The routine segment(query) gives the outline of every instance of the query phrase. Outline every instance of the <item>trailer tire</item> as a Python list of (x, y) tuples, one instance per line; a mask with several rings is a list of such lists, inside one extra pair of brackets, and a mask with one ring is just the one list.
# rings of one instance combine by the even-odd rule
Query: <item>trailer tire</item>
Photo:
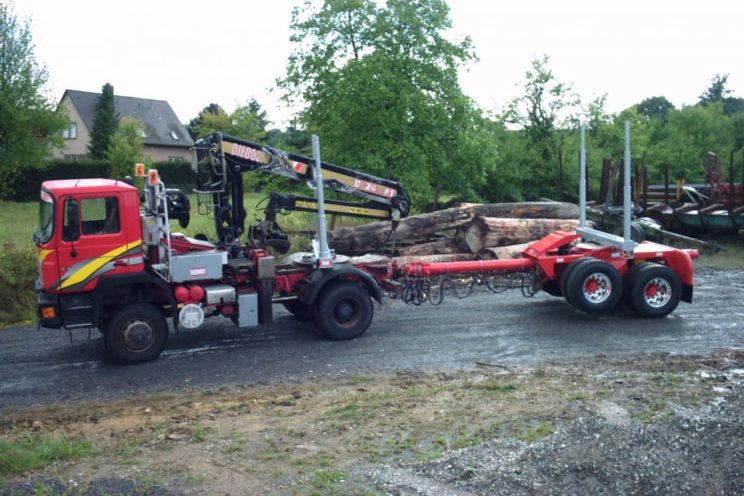
[(361, 336), (368, 328), (371, 323), (374, 312), (374, 307), (368, 291), (356, 283), (348, 282), (343, 282), (325, 287), (314, 305), (314, 322), (318, 329), (327, 337), (334, 340), (349, 340)]
[(313, 319), (313, 312), (311, 307), (307, 304), (298, 300), (285, 302), (284, 301), (283, 305), (287, 311), (289, 311), (297, 320), (304, 321), (309, 321)]
[(617, 304), (622, 296), (622, 279), (615, 267), (604, 261), (594, 259), (577, 266), (570, 274), (566, 283), (567, 290), (566, 299), (576, 308), (587, 313), (599, 313), (613, 309)]
[(566, 267), (561, 276), (560, 281), (560, 289), (561, 293), (566, 300), (569, 304), (574, 305), (570, 298), (571, 298), (571, 294), (568, 288), (568, 281), (572, 273), (579, 267), (585, 264), (593, 261), (597, 261), (597, 259), (589, 257), (584, 257), (573, 261)]
[(628, 286), (627, 290), (626, 302), (639, 316), (647, 318), (658, 318), (666, 316), (676, 308), (681, 298), (682, 288), (679, 278), (669, 267), (654, 263), (646, 263), (633, 269), (627, 280)]
[(130, 364), (151, 361), (158, 357), (166, 345), (168, 336), (168, 329), (165, 319), (159, 309), (153, 305), (140, 303), (125, 306), (118, 310), (107, 323), (104, 336), (105, 347), (113, 360), (121, 364)]

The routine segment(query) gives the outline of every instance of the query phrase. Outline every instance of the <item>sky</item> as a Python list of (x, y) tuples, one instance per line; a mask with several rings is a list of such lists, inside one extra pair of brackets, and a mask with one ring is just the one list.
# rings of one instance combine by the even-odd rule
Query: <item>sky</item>
[[(459, 75), (462, 90), (487, 112), (499, 112), (512, 98), (522, 94), (521, 85), (533, 59), (549, 55), (549, 66), (558, 81), (572, 84), (585, 103), (606, 93), (606, 111), (618, 112), (651, 96), (665, 96), (677, 107), (694, 104), (716, 74), (729, 74), (728, 87), (736, 96), (744, 98), (744, 2), (729, 0), (688, 1), (522, 0), (448, 0), (453, 27), (448, 34), (453, 41), (469, 35), (479, 60), (469, 63)], [(99, 92), (105, 83), (111, 83), (117, 95), (167, 100), (185, 124), (213, 101), (229, 112), (254, 97), (263, 106), (274, 126), (284, 128), (295, 111), (282, 103), (274, 81), (283, 75), (292, 46), (288, 38), (292, 8), (302, 0), (128, 0), (124, 2), (93, 0), (14, 0), (16, 16), (30, 20), (37, 62), (46, 66), (49, 74), (48, 95), (58, 101), (66, 89)]]

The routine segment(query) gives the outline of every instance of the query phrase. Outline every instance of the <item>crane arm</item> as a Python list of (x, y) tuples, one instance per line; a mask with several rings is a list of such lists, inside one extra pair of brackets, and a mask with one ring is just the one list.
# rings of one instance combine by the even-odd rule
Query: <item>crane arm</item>
[[(296, 182), (304, 182), (314, 189), (314, 166), (311, 158), (277, 149), (222, 133), (214, 133), (197, 141), (195, 145), (196, 151), (197, 192), (212, 194), (216, 229), (220, 241), (228, 243), (235, 242), (244, 231), (245, 211), (242, 204), (243, 188), (240, 176), (243, 172), (259, 171), (278, 175)], [(367, 200), (363, 202), (350, 202), (338, 200), (326, 200), (326, 211), (337, 214), (397, 221), (409, 214), (411, 201), (405, 189), (396, 181), (382, 178), (330, 163), (321, 162), (324, 187)], [(312, 198), (275, 195), (272, 204), (284, 210), (316, 211), (318, 203)]]

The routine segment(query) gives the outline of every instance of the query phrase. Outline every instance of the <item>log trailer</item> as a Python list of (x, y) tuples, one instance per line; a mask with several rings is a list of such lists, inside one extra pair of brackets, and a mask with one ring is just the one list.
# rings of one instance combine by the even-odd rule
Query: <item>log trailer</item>
[[(198, 328), (207, 317), (225, 316), (242, 328), (273, 322), (272, 304), (282, 304), (299, 320), (310, 320), (329, 339), (344, 340), (361, 336), (371, 324), (375, 305), (386, 293), (412, 303), (435, 302), (436, 277), (469, 277), (488, 284), (488, 274), (510, 272), (522, 274), (522, 292), (530, 296), (540, 289), (565, 299), (574, 307), (590, 314), (613, 309), (621, 299), (642, 317), (662, 317), (674, 310), (680, 300), (692, 302), (694, 250), (681, 250), (649, 242), (635, 243), (629, 237), (629, 207), (624, 238), (589, 229), (585, 220), (584, 132), (582, 127), (581, 206), (580, 228), (575, 232), (554, 232), (526, 249), (520, 259), (426, 264), (413, 262), (400, 267), (383, 257), (350, 258), (335, 254), (326, 244), (325, 211), (388, 220), (394, 224), (409, 213), (410, 199), (399, 183), (320, 161), (319, 143), (314, 135), (312, 159), (218, 133), (197, 141), (195, 163), (200, 209), (214, 216), (217, 238), (214, 242), (171, 232), (170, 221), (176, 218), (184, 228), (189, 222), (189, 201), (181, 192), (166, 189), (155, 170), (146, 171), (142, 195), (129, 181), (101, 179), (57, 180), (42, 183), (40, 203), (40, 223), (33, 236), (38, 250), (37, 308), (40, 326), (51, 328), (99, 328), (107, 354), (122, 365), (156, 359), (167, 344), (170, 318), (174, 330)], [(315, 190), (315, 197), (272, 195), (264, 219), (246, 231), (241, 172), (262, 171), (309, 183)], [(293, 253), (278, 264), (265, 248), (287, 249), (287, 237), (275, 221), (279, 209), (317, 212), (313, 253)], [(364, 203), (324, 199), (324, 187), (363, 198)], [(627, 183), (625, 203), (629, 205), (630, 187)], [(626, 143), (626, 164), (630, 164), (629, 147)], [(444, 283), (439, 282), (440, 298), (444, 293)]]

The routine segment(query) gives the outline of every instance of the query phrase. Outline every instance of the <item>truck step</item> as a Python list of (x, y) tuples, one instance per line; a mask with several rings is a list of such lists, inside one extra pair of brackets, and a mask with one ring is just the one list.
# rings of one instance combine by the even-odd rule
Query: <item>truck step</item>
[(82, 323), (66, 324), (64, 325), (65, 329), (91, 328), (96, 326), (93, 323), (89, 322), (80, 322)]

